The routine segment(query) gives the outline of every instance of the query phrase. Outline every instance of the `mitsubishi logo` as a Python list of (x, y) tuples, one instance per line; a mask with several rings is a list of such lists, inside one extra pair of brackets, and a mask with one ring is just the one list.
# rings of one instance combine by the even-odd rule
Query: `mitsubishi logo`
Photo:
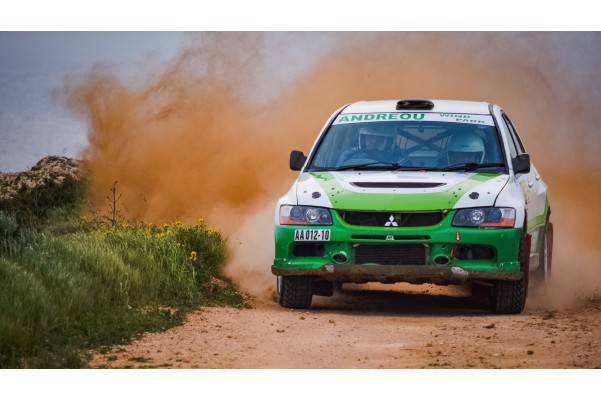
[(386, 227), (391, 226), (398, 227), (398, 223), (395, 220), (394, 215), (391, 214), (388, 220), (385, 224)]

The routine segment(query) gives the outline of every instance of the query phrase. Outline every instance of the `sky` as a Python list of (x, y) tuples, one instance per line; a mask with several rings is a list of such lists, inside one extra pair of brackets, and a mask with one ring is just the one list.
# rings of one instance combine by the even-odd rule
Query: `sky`
[[(187, 47), (193, 46), (210, 33), (206, 32), (162, 32), (114, 31), (92, 32), (58, 31), (0, 31), (0, 172), (15, 172), (28, 170), (46, 155), (54, 155), (79, 158), (88, 145), (88, 128), (84, 119), (74, 114), (72, 109), (67, 106), (64, 92), (65, 86), (80, 79), (91, 70), (99, 66), (110, 69), (125, 81), (143, 83), (147, 77), (167, 64)], [(270, 86), (283, 85), (309, 68), (333, 46), (336, 40), (330, 33), (297, 33), (275, 32), (265, 36), (258, 57), (264, 58)], [(290, 36), (295, 37), (286, 45), (282, 45)], [(286, 60), (286, 68), (280, 68), (282, 60)], [(264, 90), (262, 96), (270, 96)], [(257, 85), (263, 85), (257, 80)]]
[(99, 63), (110, 66), (125, 76), (138, 74), (146, 68), (171, 58), (179, 50), (184, 34), (180, 32), (12, 32), (2, 31), (0, 35), (0, 172), (26, 171), (43, 157), (49, 155), (77, 157), (87, 145), (86, 122), (73, 115), (65, 105), (61, 93), (61, 87), (71, 78)]

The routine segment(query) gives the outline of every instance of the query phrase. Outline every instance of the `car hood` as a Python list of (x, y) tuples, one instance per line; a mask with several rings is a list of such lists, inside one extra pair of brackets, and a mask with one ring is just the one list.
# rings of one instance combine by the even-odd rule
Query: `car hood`
[(321, 206), (341, 210), (377, 210), (400, 211), (441, 210), (457, 208), (493, 206), (498, 195), (507, 183), (510, 176), (503, 174), (485, 174), (460, 172), (392, 171), (344, 171), (340, 172), (316, 172), (302, 173), (296, 183), (296, 197), (299, 205)]

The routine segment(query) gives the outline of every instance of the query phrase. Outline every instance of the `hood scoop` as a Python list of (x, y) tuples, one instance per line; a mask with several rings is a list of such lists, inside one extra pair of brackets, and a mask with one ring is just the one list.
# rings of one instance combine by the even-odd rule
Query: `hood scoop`
[(445, 185), (445, 183), (427, 182), (352, 182), (351, 185), (362, 188), (390, 188), (411, 189), (428, 188), (432, 188), (439, 187)]

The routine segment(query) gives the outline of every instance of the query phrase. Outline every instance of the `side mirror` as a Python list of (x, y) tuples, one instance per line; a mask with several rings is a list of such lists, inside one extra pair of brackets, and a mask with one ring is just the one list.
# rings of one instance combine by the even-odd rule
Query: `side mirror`
[(530, 172), (531, 164), (529, 154), (525, 153), (524, 154), (520, 154), (513, 158), (512, 161), (513, 168), (514, 172), (514, 174), (524, 173), (526, 174)]
[(290, 155), (290, 162), (289, 160), (290, 169), (294, 171), (300, 171), (304, 165), (307, 159), (303, 152), (297, 150), (293, 150)]

